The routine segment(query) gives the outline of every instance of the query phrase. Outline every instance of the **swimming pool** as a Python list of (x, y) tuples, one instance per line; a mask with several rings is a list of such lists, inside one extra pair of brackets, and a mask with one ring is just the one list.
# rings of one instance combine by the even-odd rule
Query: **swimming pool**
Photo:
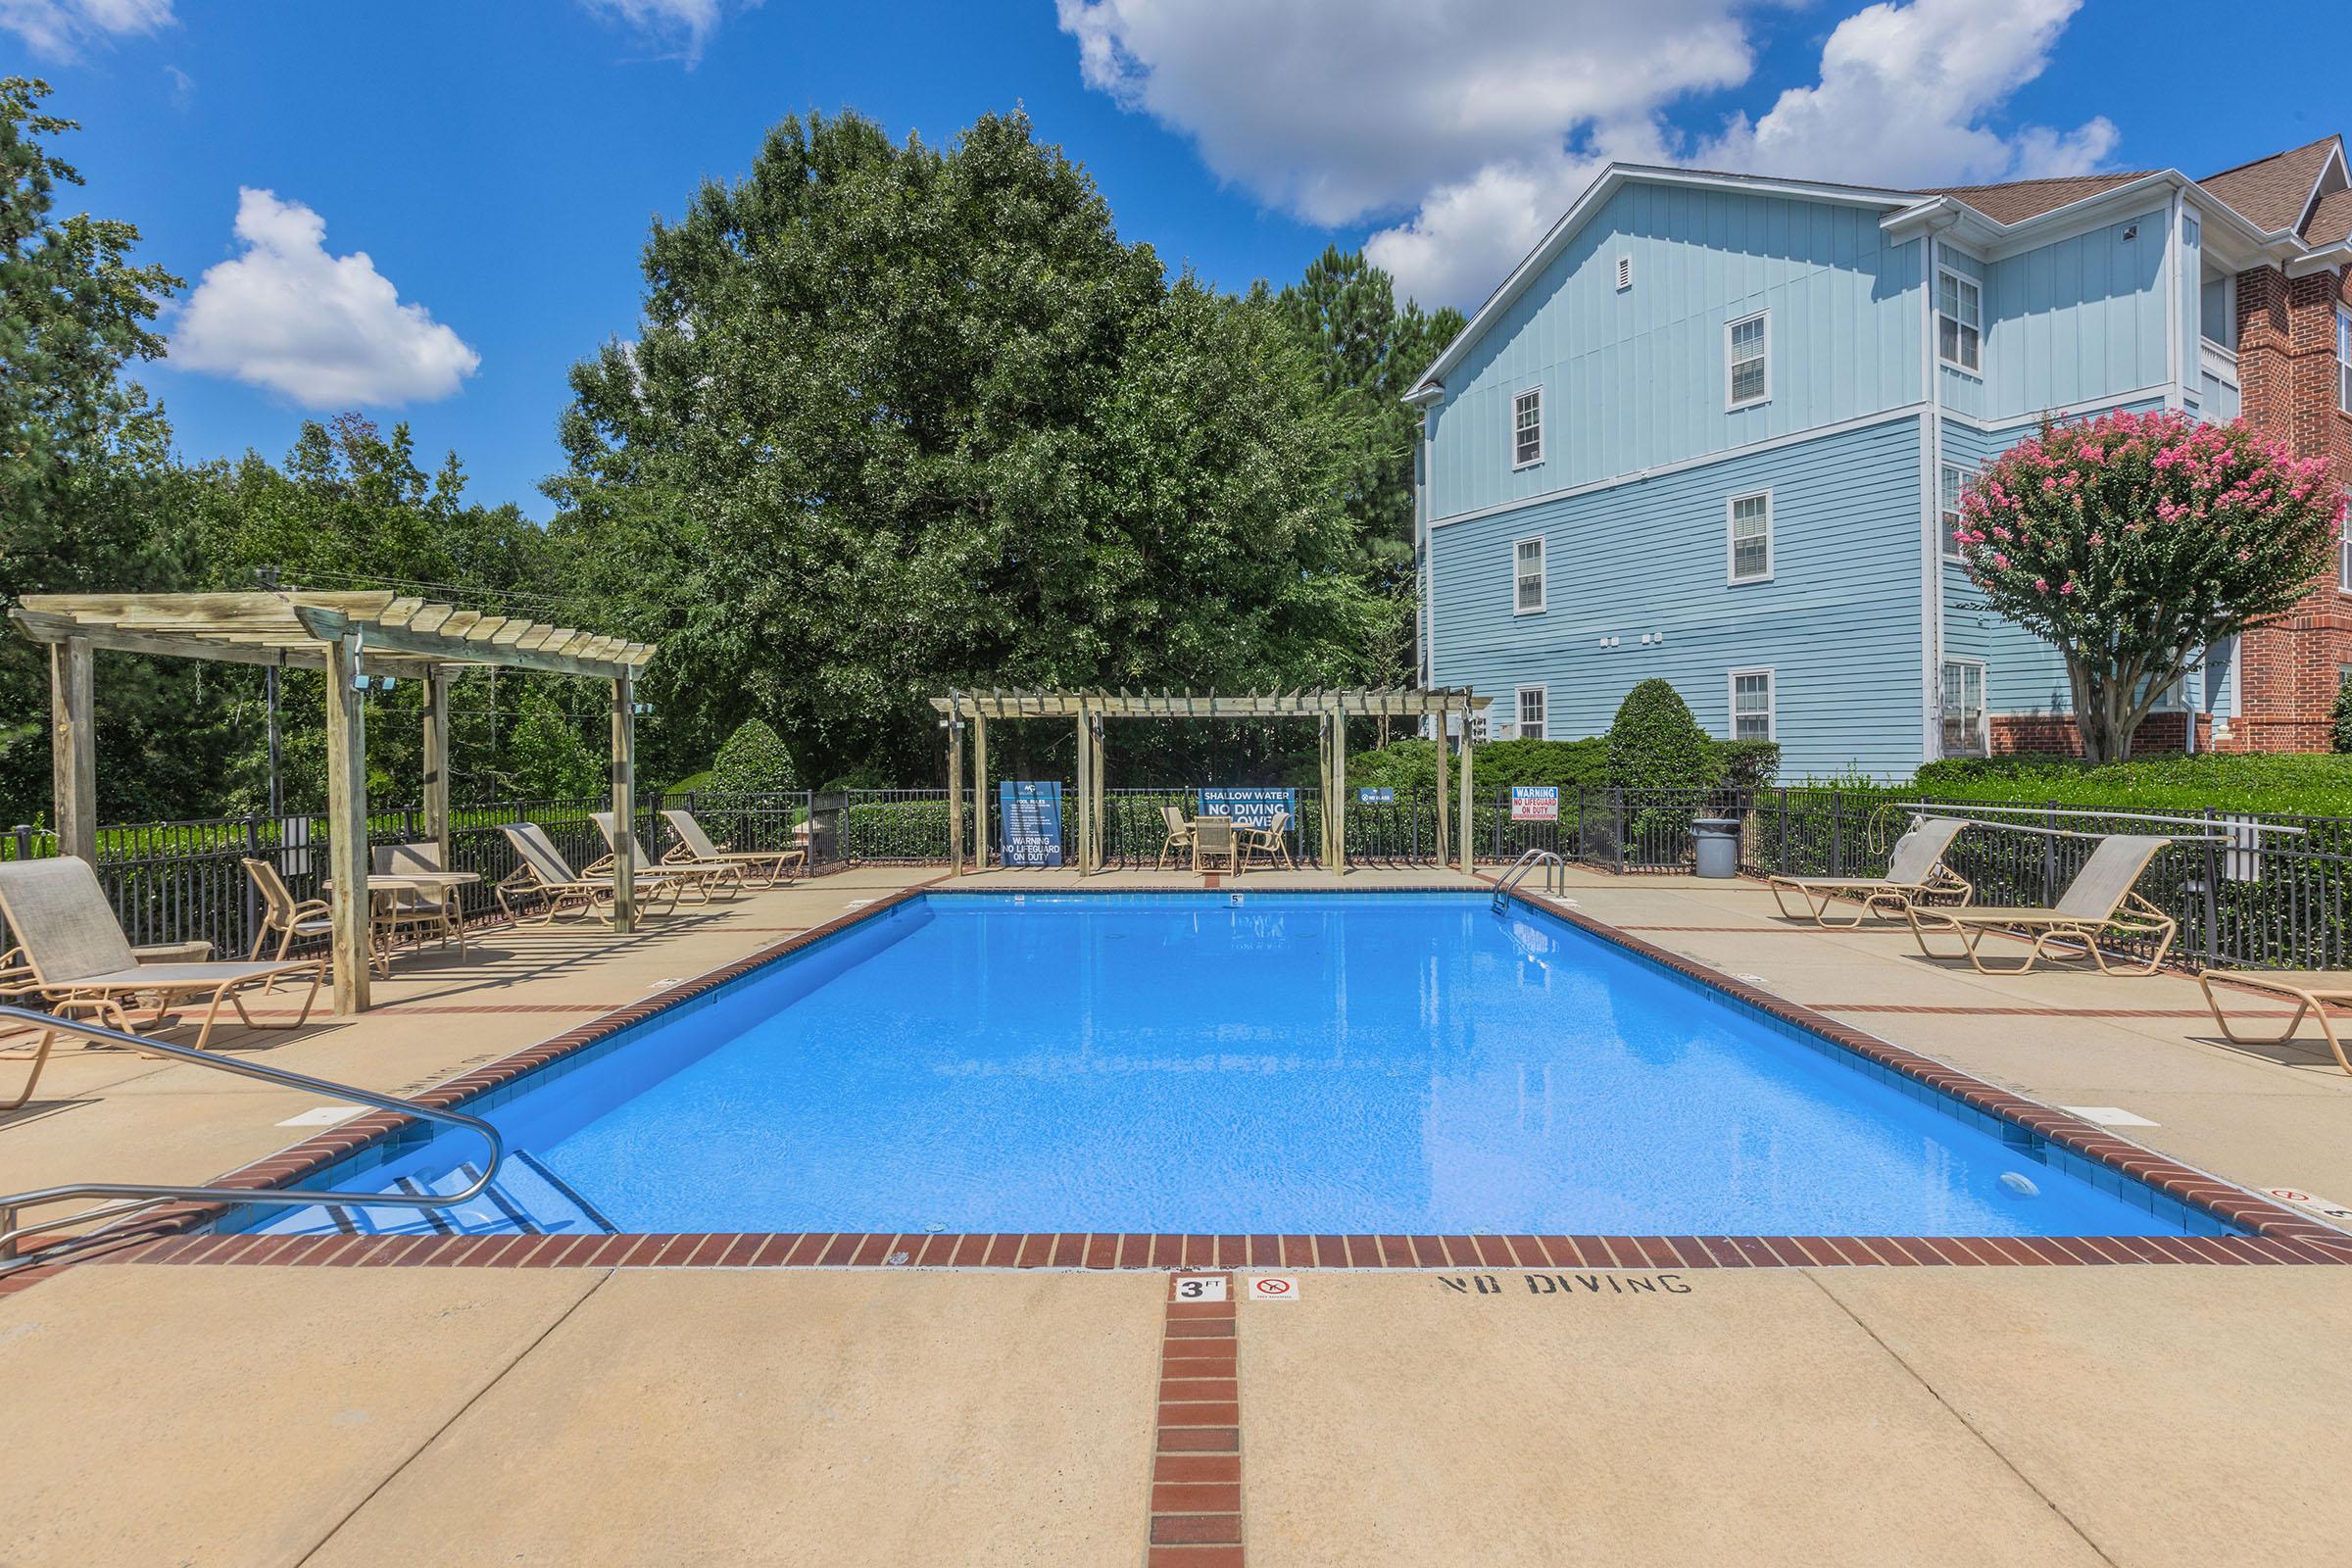
[[(1118, 1232), (1848, 1236), (2163, 1236), (2238, 1234), (2226, 1222), (1526, 904), (1495, 911), (1486, 893), (932, 894), (906, 901), (467, 1103), (506, 1135), (511, 1157), (492, 1193), (454, 1214), (368, 1208), (242, 1213), (230, 1224), (270, 1232)], [(324, 1175), (340, 1186), (456, 1192), (471, 1181), (476, 1141), (454, 1134), (382, 1143)]]

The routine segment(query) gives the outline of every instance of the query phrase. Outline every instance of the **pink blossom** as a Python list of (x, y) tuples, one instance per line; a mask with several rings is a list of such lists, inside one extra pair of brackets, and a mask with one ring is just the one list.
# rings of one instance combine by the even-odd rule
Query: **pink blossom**
[(2034, 585), (2037, 591), (2046, 593), (2048, 590), (2048, 584), (2045, 578), (2039, 577), (2034, 578)]
[(2005, 569), (2010, 565), (2009, 558), (2004, 554), (1996, 552), (1991, 559), (1996, 569)]
[(2061, 585), (2059, 592), (2063, 596), (2072, 595), (2076, 590), (2077, 585), (2072, 579)]

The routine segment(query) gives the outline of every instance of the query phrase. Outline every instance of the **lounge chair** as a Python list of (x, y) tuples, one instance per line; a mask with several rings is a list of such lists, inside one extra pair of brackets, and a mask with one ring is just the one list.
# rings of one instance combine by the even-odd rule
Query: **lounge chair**
[[(1893, 845), (1885, 876), (1875, 878), (1775, 875), (1766, 880), (1785, 918), (1801, 917), (1787, 906), (1785, 894), (1800, 896), (1806, 906), (1801, 914), (1823, 926), (1857, 927), (1867, 917), (1884, 912), (1886, 918), (1900, 918), (1910, 904), (1936, 897), (1955, 897), (1963, 906), (1973, 898), (1973, 886), (1943, 862), (1952, 843), (1970, 823), (1962, 818), (1929, 816), (1917, 818)], [(1850, 919), (1832, 919), (1828, 910), (1836, 901), (1855, 902), (1861, 906)]]
[[(2329, 1005), (2352, 1008), (2352, 971), (2218, 971), (2206, 970), (2197, 977), (2213, 1015), (2225, 1038), (2235, 1044), (2276, 1045), (2291, 1039), (2307, 1014), (2317, 1022), (2326, 1041), (2342, 1069), (2352, 1074), (2352, 1061), (2327, 1010)], [(2297, 1002), (2297, 1010), (2278, 1034), (2269, 1037), (2240, 1036), (2231, 1026), (2213, 988), (2216, 980)]]
[(1246, 868), (1253, 857), (1264, 854), (1270, 866), (1277, 856), (1290, 869), (1296, 869), (1296, 862), (1287, 846), (1287, 835), (1290, 824), (1290, 812), (1278, 810), (1263, 829), (1236, 827), (1236, 840), (1239, 858), (1236, 869)]
[[(191, 999), (208, 1004), (194, 1047), (205, 1050), (225, 1002), (248, 1027), (295, 1028), (304, 1023), (327, 973), (327, 959), (140, 962), (114, 913), (90, 864), (75, 857), (0, 863), (0, 909), (17, 935), (30, 979), (28, 994), (63, 1010), (91, 1011), (122, 1032), (136, 1034), (127, 1006), (143, 997), (154, 1003), (148, 1026), (161, 1024), (175, 1003)], [(245, 1009), (242, 993), (284, 976), (308, 974), (312, 982), (299, 1016), (289, 1024), (258, 1024)]]
[(1195, 827), (1193, 822), (1185, 818), (1179, 807), (1172, 805), (1163, 805), (1160, 808), (1166, 828), (1166, 834), (1154, 869), (1164, 869), (1169, 855), (1191, 856), (1194, 847)]
[(728, 862), (742, 867), (745, 886), (763, 890), (789, 880), (791, 867), (798, 865), (805, 871), (808, 852), (805, 843), (783, 851), (719, 850), (691, 811), (679, 808), (664, 808), (662, 813), (680, 841), (664, 856), (664, 866), (677, 862)]
[(1193, 861), (1196, 872), (1209, 869), (1209, 862), (1222, 861), (1226, 868), (1237, 874), (1241, 871), (1236, 835), (1231, 817), (1210, 815), (1194, 818)]
[[(503, 912), (517, 923), (548, 924), (568, 912), (582, 916), (611, 911), (614, 900), (612, 876), (584, 876), (574, 871), (537, 824), (524, 822), (501, 825), (519, 861), (514, 871), (495, 885), (494, 892)], [(681, 890), (677, 881), (650, 868), (638, 868), (633, 882), (649, 912), (664, 912), (675, 906)], [(514, 899), (534, 894), (545, 897), (546, 906), (536, 918), (527, 921), (516, 911)]]
[[(2079, 943), (2101, 973), (2154, 974), (2177, 935), (2178, 921), (2132, 890), (2155, 855), (2175, 841), (2165, 837), (2115, 835), (2103, 838), (2052, 907), (1929, 907), (1912, 903), (1904, 911), (1924, 954), (1936, 957), (1966, 956), (1980, 973), (2023, 974), (2043, 957), (2067, 956), (2050, 951), (2053, 943)], [(2017, 965), (1989, 966), (1978, 952), (1984, 937), (1997, 930), (2032, 936), (2032, 948)], [(2156, 947), (2142, 965), (2111, 967), (2098, 945), (2100, 937), (2156, 938)], [(1926, 941), (1929, 931), (1958, 936), (1963, 951), (1956, 955), (1936, 953)]]
[(712, 888), (722, 889), (730, 900), (745, 889), (746, 881), (742, 865), (721, 860), (663, 860), (657, 865), (644, 853), (630, 829), (617, 826), (617, 816), (612, 810), (587, 813), (609, 845), (610, 855), (586, 868), (585, 875), (609, 874), (625, 838), (636, 866), (676, 882), (681, 895), (697, 903), (710, 903)]

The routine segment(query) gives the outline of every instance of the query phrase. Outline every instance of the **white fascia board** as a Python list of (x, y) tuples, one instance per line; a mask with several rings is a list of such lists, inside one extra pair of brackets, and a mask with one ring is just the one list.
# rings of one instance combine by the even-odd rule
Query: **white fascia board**
[(1475, 312), (1465, 326), (1424, 371), (1404, 400), (1408, 402), (1443, 393), (1443, 377), (1459, 362), (1498, 316), (1513, 304), (1533, 278), (1550, 264), (1590, 218), (1626, 184), (1635, 182), (1727, 190), (1875, 208), (1906, 206), (1919, 200), (1911, 193), (1612, 162)]

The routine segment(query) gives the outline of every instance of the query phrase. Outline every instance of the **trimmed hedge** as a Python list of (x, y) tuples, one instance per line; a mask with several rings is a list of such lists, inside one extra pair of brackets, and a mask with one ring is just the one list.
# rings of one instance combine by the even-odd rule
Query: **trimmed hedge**
[(1943, 760), (1921, 767), (1912, 787), (1920, 794), (1948, 800), (2036, 804), (2053, 801), (2065, 806), (2176, 811), (2205, 809), (2352, 816), (2352, 757), (2324, 754), (2176, 754), (2093, 766), (2072, 758), (2034, 755)]

